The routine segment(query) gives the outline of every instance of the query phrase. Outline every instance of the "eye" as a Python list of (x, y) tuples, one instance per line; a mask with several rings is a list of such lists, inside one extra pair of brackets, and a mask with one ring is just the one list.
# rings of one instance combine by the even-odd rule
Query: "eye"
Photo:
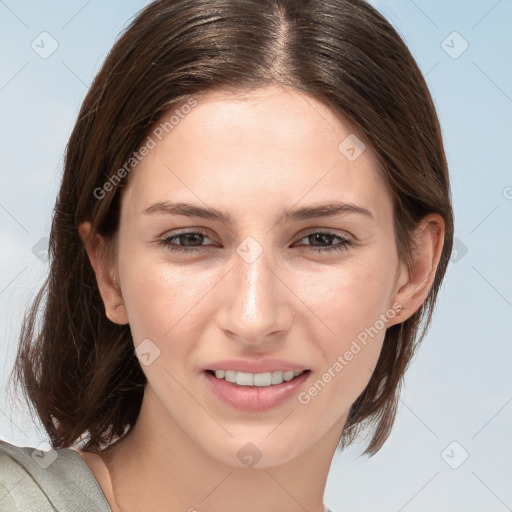
[[(171, 235), (166, 237), (160, 241), (161, 245), (172, 251), (187, 253), (194, 252), (200, 252), (204, 246), (201, 245), (205, 238), (209, 238), (206, 233), (199, 231), (190, 231)], [(176, 241), (182, 244), (177, 246)], [(211, 243), (206, 245), (212, 245)]]
[[(349, 238), (334, 233), (321, 231), (317, 231), (308, 234), (300, 240), (306, 240), (310, 243), (310, 247), (307, 250), (314, 252), (324, 253), (332, 251), (346, 250), (355, 243)], [(318, 242), (322, 245), (318, 246), (311, 245), (312, 242), (314, 244)], [(336, 245), (331, 245), (335, 240), (339, 240)]]
[[(201, 231), (186, 231), (165, 237), (159, 241), (162, 246), (172, 251), (184, 253), (202, 252), (206, 246), (201, 243), (206, 239), (209, 239), (207, 234)], [(336, 251), (345, 250), (354, 243), (351, 239), (334, 233), (322, 231), (317, 231), (305, 235), (300, 241), (307, 240), (309, 246), (307, 250), (312, 252), (325, 253), (332, 251)], [(337, 240), (338, 241), (335, 245), (331, 245)], [(320, 242), (319, 246), (313, 245)], [(214, 244), (205, 244), (207, 246)]]

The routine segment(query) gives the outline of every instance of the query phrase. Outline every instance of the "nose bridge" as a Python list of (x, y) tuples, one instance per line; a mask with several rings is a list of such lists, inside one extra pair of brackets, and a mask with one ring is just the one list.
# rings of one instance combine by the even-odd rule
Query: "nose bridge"
[(282, 330), (286, 327), (285, 298), (283, 294), (283, 285), (276, 276), (275, 263), (271, 250), (249, 235), (245, 240), (236, 247), (236, 253), (233, 258), (233, 268), (228, 281), (228, 286), (222, 308), (225, 312), (220, 317), (221, 321), (219, 326), (247, 342), (255, 342), (274, 332)]
[(237, 255), (233, 277), (236, 281), (236, 287), (239, 292), (239, 300), (241, 309), (240, 313), (249, 321), (253, 317), (255, 321), (260, 316), (268, 314), (277, 298), (276, 279), (272, 271), (273, 263), (272, 253), (268, 246), (264, 249), (263, 245), (251, 236), (245, 239), (236, 249)]

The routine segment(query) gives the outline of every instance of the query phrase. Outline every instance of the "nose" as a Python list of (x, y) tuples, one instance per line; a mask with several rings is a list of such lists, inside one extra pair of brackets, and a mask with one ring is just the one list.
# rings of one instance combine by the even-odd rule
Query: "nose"
[(270, 250), (265, 250), (253, 261), (248, 261), (234, 253), (232, 269), (223, 281), (223, 287), (221, 291), (221, 304), (217, 316), (217, 325), (227, 336), (246, 345), (261, 348), (266, 344), (273, 344), (279, 338), (289, 331), (294, 318), (292, 299), (293, 293), (276, 266), (270, 254)]

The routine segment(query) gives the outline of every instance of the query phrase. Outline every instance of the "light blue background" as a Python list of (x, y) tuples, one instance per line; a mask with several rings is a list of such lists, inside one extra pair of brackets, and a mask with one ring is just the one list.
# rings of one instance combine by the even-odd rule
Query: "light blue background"
[[(511, 375), (512, 303), (512, 8), (511, 0), (433, 1), (385, 0), (372, 3), (386, 16), (404, 38), (427, 78), (441, 121), (452, 181), (458, 253), (452, 258), (432, 326), (406, 378), (399, 414), (391, 438), (377, 455), (370, 459), (359, 457), (364, 445), (355, 446), (334, 458), (324, 501), (339, 512), (459, 512), (496, 512), (512, 510), (512, 379)], [(23, 311), (41, 284), (47, 268), (31, 249), (49, 233), (52, 210), (60, 179), (63, 151), (87, 88), (120, 31), (146, 2), (132, 0), (39, 2), (23, 0), (0, 0), (0, 180), (0, 320), (2, 343), (0, 362), (3, 390), (0, 399), (0, 437), (21, 446), (37, 446), (46, 436), (34, 427), (23, 406), (4, 400), (7, 374), (12, 368)], [(39, 58), (30, 45), (42, 31), (48, 31), (60, 46), (48, 59)], [(454, 30), (470, 45), (456, 60), (444, 51), (459, 52), (464, 43)], [(449, 467), (459, 462), (464, 449), (470, 456), (457, 470)], [(454, 441), (458, 443), (453, 451), (444, 449)]]

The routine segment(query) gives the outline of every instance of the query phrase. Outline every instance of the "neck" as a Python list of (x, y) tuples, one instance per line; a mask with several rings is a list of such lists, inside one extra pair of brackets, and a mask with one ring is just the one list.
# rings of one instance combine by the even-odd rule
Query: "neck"
[(297, 457), (282, 465), (265, 468), (249, 468), (227, 465), (206, 453), (172, 420), (161, 429), (161, 412), (157, 397), (146, 390), (140, 414), (136, 424), (127, 436), (114, 446), (102, 457), (108, 471), (107, 487), (110, 493), (107, 497), (114, 511), (129, 512), (134, 511), (199, 512), (203, 510), (214, 512), (259, 512), (263, 510), (281, 512), (323, 512), (323, 494), (331, 462), (341, 430), (337, 423), (329, 432)]

